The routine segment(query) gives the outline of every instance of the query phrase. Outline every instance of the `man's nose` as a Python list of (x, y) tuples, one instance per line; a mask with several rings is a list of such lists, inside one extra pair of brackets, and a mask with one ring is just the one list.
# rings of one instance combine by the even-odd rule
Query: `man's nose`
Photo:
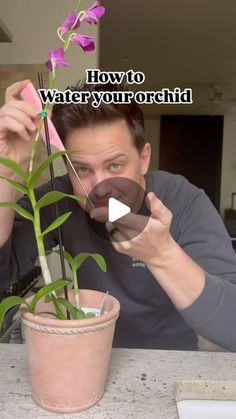
[(104, 175), (102, 174), (96, 174), (93, 179), (92, 185), (91, 196), (91, 197), (94, 201), (103, 199), (106, 200), (111, 196), (112, 196), (112, 178)]

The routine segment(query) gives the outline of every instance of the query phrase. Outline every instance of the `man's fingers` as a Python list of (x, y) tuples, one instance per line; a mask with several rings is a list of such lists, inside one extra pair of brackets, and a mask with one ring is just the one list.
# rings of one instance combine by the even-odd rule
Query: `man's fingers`
[(13, 99), (19, 98), (20, 96), (21, 91), (23, 90), (30, 81), (31, 80), (22, 80), (24, 81), (20, 81), (13, 84), (6, 89), (5, 97), (5, 101), (6, 103)]
[(127, 228), (131, 229), (139, 233), (144, 230), (148, 222), (149, 218), (149, 217), (133, 213), (130, 213), (126, 215), (113, 222), (114, 226), (123, 231), (126, 227)]
[(23, 125), (19, 122), (13, 118), (9, 116), (5, 116), (1, 118), (1, 129), (8, 131), (11, 131), (18, 134), (18, 135), (22, 140), (27, 141), (31, 140), (31, 138), (29, 134)]
[[(142, 222), (137, 225), (137, 223), (133, 224), (134, 228), (132, 228), (129, 223), (129, 225), (125, 224), (118, 224), (118, 222), (114, 222), (112, 223), (108, 221), (106, 224), (106, 228), (112, 239), (113, 238), (117, 241), (124, 241), (131, 240), (135, 237), (140, 233), (142, 232), (145, 227), (147, 223), (146, 221), (144, 226), (142, 226), (142, 223)], [(144, 227), (142, 229), (141, 226)]]
[(163, 204), (161, 200), (159, 200), (153, 192), (151, 192), (147, 194), (146, 199), (146, 203), (151, 213), (151, 216), (156, 219), (160, 221), (162, 224), (166, 225), (170, 224), (172, 218), (172, 214), (170, 210)]
[(106, 223), (106, 227), (109, 233), (116, 227), (120, 231), (123, 236), (121, 240), (130, 240), (136, 236), (144, 230), (150, 218), (142, 215), (138, 215), (134, 213), (130, 213), (120, 218), (112, 223), (108, 221), (108, 217), (109, 213), (108, 207), (98, 207), (100, 208), (95, 208), (90, 211), (90, 217), (95, 220), (101, 222)]
[(7, 106), (9, 107), (3, 107), (1, 110), (0, 114), (0, 118), (4, 117), (6, 116), (16, 120), (16, 121), (20, 123), (28, 130), (33, 132), (36, 128), (36, 125), (28, 115), (28, 114), (17, 107), (11, 107)]
[(95, 221), (106, 223), (108, 219), (108, 207), (96, 207), (98, 208), (93, 208), (90, 212), (90, 216), (91, 218), (97, 220)]
[(30, 104), (25, 101), (21, 100), (11, 99), (8, 103), (3, 106), (0, 110), (2, 113), (2, 111), (7, 112), (7, 110), (11, 108), (13, 109), (17, 109), (27, 114), (27, 115), (35, 120), (35, 119), (39, 120), (40, 118), (39, 114), (38, 116), (39, 111), (36, 109)]
[(121, 227), (119, 228), (115, 227), (114, 223), (112, 223), (108, 221), (106, 224), (106, 228), (110, 236), (112, 241), (120, 242), (123, 241), (127, 241), (133, 239), (137, 234), (137, 232), (133, 230), (126, 227)]

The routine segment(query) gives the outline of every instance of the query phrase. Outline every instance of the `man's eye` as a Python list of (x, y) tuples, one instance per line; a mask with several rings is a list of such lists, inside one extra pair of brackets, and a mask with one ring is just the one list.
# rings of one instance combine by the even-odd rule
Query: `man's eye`
[(89, 169), (86, 167), (77, 167), (76, 172), (77, 170), (78, 175), (85, 175), (89, 173)]
[(122, 164), (120, 163), (112, 163), (110, 166), (111, 170), (116, 171), (120, 170), (122, 168)]

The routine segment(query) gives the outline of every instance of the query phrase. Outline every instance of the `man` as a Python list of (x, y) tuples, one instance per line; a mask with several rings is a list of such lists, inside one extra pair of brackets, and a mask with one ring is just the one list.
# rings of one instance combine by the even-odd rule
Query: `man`
[[(81, 288), (89, 288), (108, 291), (120, 300), (121, 312), (116, 329), (114, 346), (175, 349), (195, 349), (197, 344), (197, 333), (230, 350), (236, 350), (236, 335), (233, 330), (236, 316), (236, 256), (232, 248), (230, 239), (217, 212), (203, 191), (190, 184), (184, 177), (163, 172), (148, 172), (151, 151), (150, 144), (145, 142), (143, 116), (136, 103), (127, 105), (102, 105), (94, 109), (91, 104), (85, 105), (62, 104), (54, 106), (52, 120), (66, 149), (80, 150), (80, 153), (72, 155), (71, 159), (84, 187), (69, 168), (69, 175), (58, 178), (56, 184), (57, 190), (84, 195), (84, 189), (92, 196), (97, 196), (97, 206), (86, 211), (72, 200), (62, 200), (59, 205), (61, 214), (72, 210), (72, 215), (62, 227), (64, 248), (73, 255), (83, 252), (98, 252), (105, 257), (109, 272), (103, 273), (88, 259), (79, 272), (79, 284)], [(26, 82), (16, 83), (6, 90), (6, 103), (0, 111), (0, 151), (2, 156), (14, 159), (26, 169), (29, 161), (31, 140), (37, 124), (37, 113), (27, 104), (19, 100), (19, 94)], [(0, 242), (2, 246), (0, 255), (1, 283), (14, 281), (32, 268), (37, 252), (31, 223), (14, 214), (11, 210), (1, 208)], [(122, 177), (134, 182), (146, 190), (147, 196), (139, 212), (105, 225), (109, 194), (103, 184), (116, 177)], [(1, 179), (0, 201), (17, 200), (17, 194)], [(42, 222), (46, 227), (55, 217), (53, 207), (45, 207), (42, 213)], [(48, 249), (58, 245), (57, 232), (46, 236), (46, 245)], [(98, 89), (110, 90), (106, 86), (75, 85), (74, 90)], [(48, 183), (37, 190), (38, 198), (52, 187)], [(0, 176), (13, 176), (0, 166)], [(29, 209), (28, 199), (23, 198), (20, 203)], [(139, 224), (145, 219), (147, 223), (140, 233)], [(122, 88), (113, 85), (113, 90)]]

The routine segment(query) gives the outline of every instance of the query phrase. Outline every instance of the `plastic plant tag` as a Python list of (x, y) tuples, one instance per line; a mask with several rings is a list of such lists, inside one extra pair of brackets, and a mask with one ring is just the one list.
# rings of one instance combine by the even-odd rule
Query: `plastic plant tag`
[(99, 317), (100, 315), (100, 310), (96, 308), (82, 307), (81, 306), (81, 310), (83, 310), (86, 315), (88, 312), (91, 312), (95, 314), (95, 317)]
[(102, 301), (99, 309), (95, 308), (81, 307), (82, 310), (86, 313), (90, 312), (94, 313), (96, 317), (102, 316), (102, 315), (106, 313), (106, 304), (109, 291), (108, 290), (104, 297)]
[[(34, 86), (30, 81), (26, 86), (21, 92), (21, 98), (30, 104), (37, 110), (40, 112), (38, 113), (42, 112), (42, 106), (41, 101), (37, 92)], [(58, 149), (58, 150), (62, 151), (66, 150), (52, 122), (48, 116), (47, 117), (48, 126), (50, 141), (51, 145), (52, 145)], [(42, 126), (40, 133), (42, 138), (46, 145), (46, 138), (44, 126)]]
[(108, 290), (104, 297), (101, 304), (99, 311), (99, 315), (101, 316), (105, 313), (107, 298), (109, 292)]

